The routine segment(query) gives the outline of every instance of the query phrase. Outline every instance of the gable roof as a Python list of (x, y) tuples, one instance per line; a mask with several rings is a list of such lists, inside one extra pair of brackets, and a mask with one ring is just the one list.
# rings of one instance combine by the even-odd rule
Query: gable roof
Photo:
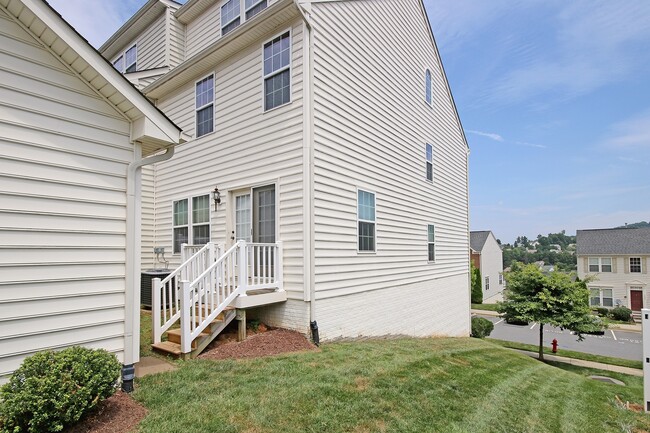
[(577, 245), (576, 247), (578, 255), (625, 254), (650, 254), (650, 228), (620, 228), (618, 229), (603, 229), (577, 230)]
[(175, 10), (182, 5), (172, 0), (148, 0), (137, 12), (114, 33), (98, 50), (104, 57), (111, 59), (126, 48), (125, 45), (133, 40), (138, 36), (170, 7)]
[(174, 145), (184, 142), (181, 129), (177, 126), (158, 109), (106, 60), (44, 0), (0, 0), (0, 7), (38, 42), (108, 103), (112, 105), (123, 117), (132, 123), (131, 140), (142, 142), (144, 155), (150, 154)]
[(481, 252), (484, 246), (487, 239), (490, 235), (492, 231), (474, 231), (470, 233), (470, 248), (477, 252)]

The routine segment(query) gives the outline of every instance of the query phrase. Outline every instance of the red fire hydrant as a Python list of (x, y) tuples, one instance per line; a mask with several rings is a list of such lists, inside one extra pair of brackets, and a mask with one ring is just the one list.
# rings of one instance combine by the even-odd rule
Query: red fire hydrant
[(552, 344), (552, 351), (553, 353), (557, 353), (558, 342), (557, 339), (553, 339)]

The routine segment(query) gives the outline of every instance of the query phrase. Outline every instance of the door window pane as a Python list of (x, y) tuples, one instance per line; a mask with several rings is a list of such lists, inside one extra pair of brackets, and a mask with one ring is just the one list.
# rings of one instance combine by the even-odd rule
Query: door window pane
[(235, 221), (236, 225), (235, 230), (235, 236), (237, 241), (242, 240), (249, 242), (251, 241), (251, 198), (250, 194), (237, 196), (235, 199)]

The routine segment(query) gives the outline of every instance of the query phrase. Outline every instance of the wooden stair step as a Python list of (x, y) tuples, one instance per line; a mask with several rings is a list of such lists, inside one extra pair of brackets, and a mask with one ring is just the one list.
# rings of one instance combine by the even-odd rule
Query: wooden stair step
[(157, 351), (165, 354), (169, 354), (178, 357), (182, 355), (180, 344), (169, 341), (163, 341), (165, 342), (156, 343), (152, 344), (152, 348)]
[[(168, 341), (179, 345), (180, 348), (181, 340), (181, 330), (179, 329), (168, 330), (167, 333)], [(211, 334), (205, 329), (196, 339), (192, 341), (192, 345), (191, 346), (193, 350), (198, 346), (200, 338), (206, 338)]]

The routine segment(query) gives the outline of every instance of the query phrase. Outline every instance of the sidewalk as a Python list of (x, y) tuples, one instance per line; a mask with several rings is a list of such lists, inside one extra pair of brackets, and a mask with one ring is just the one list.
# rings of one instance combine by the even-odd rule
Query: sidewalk
[[(643, 370), (633, 368), (618, 366), (590, 361), (568, 358), (560, 356), (544, 354), (544, 360), (549, 361), (565, 363), (577, 366), (616, 372), (619, 373), (643, 377)], [(534, 358), (538, 357), (538, 353), (515, 349), (509, 349), (521, 353)]]
[[(636, 332), (642, 332), (641, 324), (610, 324), (607, 329), (619, 330), (623, 331)], [(485, 310), (471, 309), (471, 315), (479, 315), (495, 317), (499, 317), (499, 313), (494, 311)]]

